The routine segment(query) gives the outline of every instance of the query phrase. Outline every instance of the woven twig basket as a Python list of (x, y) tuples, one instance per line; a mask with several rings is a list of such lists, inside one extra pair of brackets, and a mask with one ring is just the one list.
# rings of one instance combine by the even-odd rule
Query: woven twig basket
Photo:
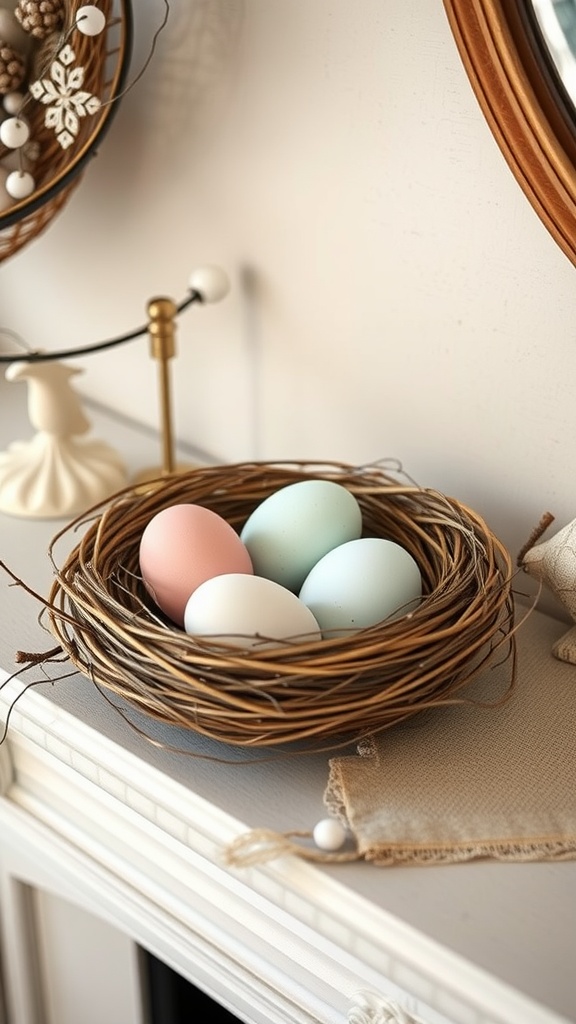
[[(461, 699), (458, 692), (493, 660), (503, 661), (515, 652), (510, 556), (478, 515), (446, 495), (408, 483), (377, 466), (355, 468), (339, 463), (246, 463), (197, 469), (166, 480), (158, 489), (143, 493), (131, 488), (117, 494), (93, 519), (71, 523), (52, 540), (51, 553), (56, 575), (48, 602), (49, 627), (74, 665), (101, 687), (165, 724), (183, 727), (228, 744), (265, 747), (301, 741), (322, 750), (378, 732), (422, 710)], [(364, 534), (390, 538), (407, 547), (422, 571), (425, 597), (410, 617), (364, 629), (352, 636), (252, 650), (225, 648), (212, 640), (192, 637), (159, 619), (139, 576), (138, 552), (141, 533), (152, 516), (164, 508), (180, 502), (200, 503), (221, 515), (239, 531), (257, 504), (282, 486), (311, 477), (338, 481), (355, 495), (363, 512)], [(80, 524), (86, 531), (60, 569), (54, 557), (55, 546)], [(510, 658), (512, 683), (516, 661)]]
[[(45, 230), (66, 203), (79, 183), (87, 162), (96, 152), (117, 110), (119, 96), (124, 86), (130, 58), (132, 31), (131, 6), (129, 0), (100, 0), (98, 6), (106, 18), (106, 30), (96, 36), (87, 36), (75, 30), (72, 42), (77, 63), (85, 72), (82, 88), (100, 99), (101, 105), (99, 112), (81, 119), (79, 131), (72, 145), (64, 150), (57, 140), (54, 130), (45, 126), (46, 106), (27, 95), (23, 115), (30, 126), (30, 137), (39, 148), (39, 155), (33, 166), (36, 187), (32, 195), (13, 204), (0, 215), (0, 262), (12, 256)], [(69, 0), (66, 4), (66, 20), (62, 33), (45, 39), (32, 57), (34, 71), (37, 76), (47, 77), (51, 58), (58, 54), (59, 42), (74, 23), (78, 8), (84, 4), (84, 0)]]

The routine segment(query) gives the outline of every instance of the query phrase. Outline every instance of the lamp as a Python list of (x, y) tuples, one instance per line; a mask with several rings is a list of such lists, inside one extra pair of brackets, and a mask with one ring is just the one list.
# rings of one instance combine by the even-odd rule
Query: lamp
[[(170, 361), (176, 354), (176, 329), (175, 318), (179, 309), (172, 299), (165, 297), (151, 299), (148, 305), (148, 329), (151, 345), (151, 356), (157, 361), (159, 394), (162, 453), (162, 466), (148, 468), (141, 472), (137, 478), (137, 483), (145, 483), (162, 476), (170, 475), (175, 472), (182, 472), (191, 467), (186, 464), (176, 464), (174, 448), (170, 372)], [(191, 274), (189, 283), (192, 295), (198, 296), (203, 303), (219, 302), (229, 292), (229, 281), (223, 270), (214, 266), (205, 266), (197, 269)]]

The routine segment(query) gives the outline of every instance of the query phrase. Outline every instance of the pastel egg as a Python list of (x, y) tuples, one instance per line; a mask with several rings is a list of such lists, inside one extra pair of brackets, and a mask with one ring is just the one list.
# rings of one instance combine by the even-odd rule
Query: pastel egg
[(260, 503), (248, 518), (240, 535), (249, 552), (256, 574), (274, 581), (297, 593), (313, 565), (334, 547), (360, 537), (362, 530), (362, 512), (354, 495), (343, 486), (333, 481), (312, 479), (298, 482), (280, 488)]
[(193, 504), (177, 504), (161, 510), (149, 522), (143, 532), (139, 548), (139, 560), (143, 581), (148, 591), (161, 610), (178, 625), (184, 625), (184, 610), (191, 593), (207, 579), (225, 573), (252, 573), (252, 565), (249, 554), (233, 527), (222, 516), (202, 506)]
[(360, 628), (366, 628), (382, 621), (404, 616), (419, 605), (422, 595), (422, 580), (420, 570), (413, 556), (400, 545), (390, 540), (379, 538), (361, 538), (342, 545), (327, 553), (310, 571), (299, 593), (300, 600), (309, 607), (318, 622), (324, 636), (343, 636)]
[(187, 633), (198, 636), (212, 636), (220, 642), (248, 648), (277, 646), (289, 640), (306, 642), (321, 640), (321, 633), (312, 612), (303, 604), (293, 592), (266, 578), (249, 574), (245, 575), (236, 573), (214, 577), (201, 584), (188, 599), (184, 614), (184, 626)]

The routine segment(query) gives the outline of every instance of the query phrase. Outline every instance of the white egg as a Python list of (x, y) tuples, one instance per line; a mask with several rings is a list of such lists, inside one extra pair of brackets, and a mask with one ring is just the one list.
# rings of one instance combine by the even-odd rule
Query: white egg
[(256, 575), (271, 579), (294, 591), (298, 591), (311, 567), (330, 550), (340, 544), (360, 537), (362, 530), (362, 513), (355, 496), (342, 485), (329, 480), (309, 479), (280, 488), (259, 504), (247, 520), (241, 532), (241, 538), (249, 552)]
[(393, 541), (380, 538), (362, 538), (343, 544), (327, 553), (310, 571), (299, 593), (300, 600), (312, 611), (325, 637), (342, 636), (354, 631), (374, 625), (384, 620), (400, 617), (411, 611), (420, 603), (422, 595), (422, 577), (416, 561), (408, 551)]
[(187, 633), (197, 636), (211, 636), (220, 642), (248, 648), (277, 646), (290, 640), (321, 641), (321, 633), (312, 612), (290, 591), (273, 581), (257, 576), (240, 573), (231, 573), (212, 577), (200, 585), (189, 598), (184, 613), (184, 627)]

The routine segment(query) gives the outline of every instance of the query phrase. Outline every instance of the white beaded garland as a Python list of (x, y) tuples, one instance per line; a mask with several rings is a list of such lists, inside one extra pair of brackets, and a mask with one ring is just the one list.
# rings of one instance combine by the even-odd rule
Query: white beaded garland
[(347, 834), (346, 830), (339, 820), (332, 818), (327, 818), (319, 821), (315, 826), (312, 833), (315, 844), (321, 850), (329, 852), (334, 852), (340, 849), (345, 843)]
[(34, 192), (35, 186), (35, 182), (33, 176), (28, 172), (18, 170), (10, 173), (7, 178), (5, 185), (7, 193), (13, 198), (18, 200), (27, 198)]
[(230, 283), (227, 274), (220, 267), (207, 265), (194, 270), (190, 276), (189, 283), (191, 290), (196, 292), (200, 295), (203, 302), (211, 303), (219, 301), (228, 294), (230, 287)]
[(99, 34), (104, 30), (106, 23), (105, 15), (100, 9), (92, 5), (87, 5), (79, 8), (76, 15), (76, 28), (83, 34), (87, 36), (94, 36)]
[(18, 117), (8, 117), (0, 126), (0, 141), (7, 147), (11, 149), (17, 149), (23, 146), (28, 140), (30, 136), (30, 129), (26, 121)]

